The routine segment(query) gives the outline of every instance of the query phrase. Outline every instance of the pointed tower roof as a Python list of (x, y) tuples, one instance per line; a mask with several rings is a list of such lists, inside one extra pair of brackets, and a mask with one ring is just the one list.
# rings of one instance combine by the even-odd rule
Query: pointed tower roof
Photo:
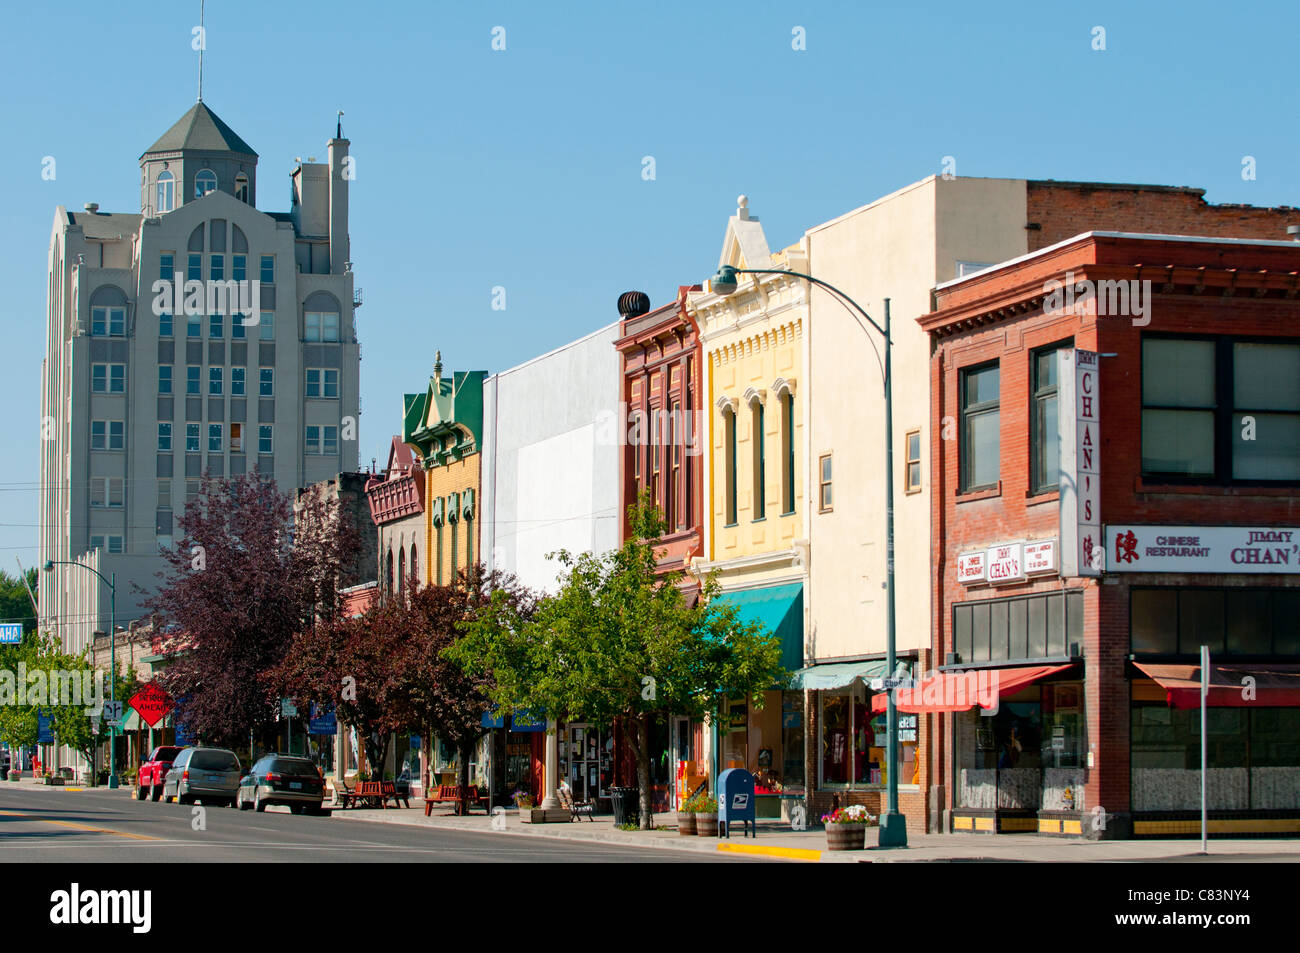
[(204, 103), (200, 101), (191, 108), (142, 155), (187, 150), (214, 152), (218, 151), (236, 152), (256, 157), (257, 153)]

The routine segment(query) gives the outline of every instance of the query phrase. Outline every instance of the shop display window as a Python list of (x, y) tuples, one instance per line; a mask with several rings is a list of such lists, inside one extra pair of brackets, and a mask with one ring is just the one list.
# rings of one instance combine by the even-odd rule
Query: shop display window
[[(855, 682), (851, 689), (820, 692), (821, 716), (821, 773), (823, 785), (836, 785), (876, 787), (888, 784), (887, 753), (887, 717), (885, 713), (873, 714), (871, 708), (872, 694), (859, 682)], [(919, 762), (917, 758), (918, 731), (917, 716), (899, 712), (899, 784), (919, 784)]]

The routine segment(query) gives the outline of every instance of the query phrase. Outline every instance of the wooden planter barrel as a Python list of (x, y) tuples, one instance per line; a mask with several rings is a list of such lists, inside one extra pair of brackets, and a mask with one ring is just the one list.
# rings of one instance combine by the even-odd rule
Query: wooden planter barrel
[(828, 850), (834, 851), (861, 850), (865, 849), (865, 841), (866, 825), (858, 824), (832, 824), (826, 826)]
[(676, 816), (677, 818), (677, 830), (679, 835), (688, 836), (693, 836), (697, 834), (697, 829), (695, 817), (693, 813), (679, 811)]
[(718, 821), (718, 816), (715, 812), (711, 814), (697, 813), (694, 816), (696, 828), (698, 836), (717, 837), (719, 832)]

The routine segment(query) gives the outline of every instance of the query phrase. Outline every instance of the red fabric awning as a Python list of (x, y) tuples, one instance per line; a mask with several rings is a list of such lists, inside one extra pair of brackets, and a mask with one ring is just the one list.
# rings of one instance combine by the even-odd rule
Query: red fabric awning
[[(1037, 680), (1070, 668), (1073, 663), (1067, 664), (1005, 668), (973, 669), (961, 672), (943, 672), (922, 681), (914, 688), (896, 688), (896, 706), (899, 711), (909, 713), (929, 713), (965, 711), (978, 706), (988, 709), (996, 708), (998, 699), (1014, 694)], [(885, 712), (887, 707), (887, 693), (879, 693), (872, 698), (872, 710), (876, 713)]]
[[(1206, 704), (1210, 707), (1300, 707), (1300, 664), (1221, 664), (1212, 662)], [(1199, 664), (1163, 664), (1134, 662), (1137, 668), (1165, 688), (1168, 704), (1179, 709), (1198, 708), (1200, 704), (1201, 669)]]

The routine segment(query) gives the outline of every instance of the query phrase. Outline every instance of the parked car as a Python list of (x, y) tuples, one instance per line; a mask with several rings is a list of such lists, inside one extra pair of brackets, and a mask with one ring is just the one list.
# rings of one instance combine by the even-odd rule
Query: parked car
[(268, 754), (257, 761), (241, 780), (236, 797), (236, 805), (240, 810), (253, 809), (261, 813), (269, 805), (288, 805), (294, 814), (309, 813), (315, 815), (327, 815), (331, 812), (321, 808), (324, 797), (324, 779), (318, 767), (309, 759), (297, 756), (278, 754)]
[(237, 756), (231, 750), (215, 748), (194, 747), (181, 750), (164, 778), (163, 797), (166, 802), (174, 798), (179, 804), (191, 804), (198, 800), (205, 805), (222, 804), (233, 807), (240, 782), (241, 766)]
[(145, 800), (147, 794), (152, 801), (158, 801), (162, 796), (165, 779), (177, 756), (184, 750), (184, 746), (159, 746), (154, 749), (145, 762), (141, 764), (138, 774), (136, 796), (137, 800)]

